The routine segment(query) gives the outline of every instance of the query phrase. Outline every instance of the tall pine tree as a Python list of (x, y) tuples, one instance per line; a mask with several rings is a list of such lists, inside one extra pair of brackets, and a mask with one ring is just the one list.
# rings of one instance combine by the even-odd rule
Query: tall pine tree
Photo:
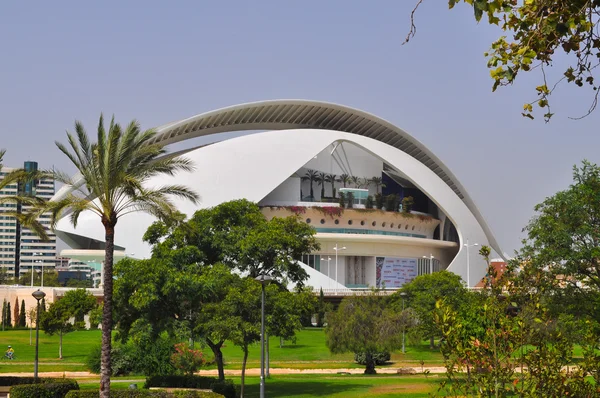
[(11, 317), (12, 319), (11, 310), (11, 306), (10, 302), (7, 302), (6, 318), (5, 325), (6, 328), (11, 328), (12, 326), (12, 322)]
[(21, 327), (25, 328), (26, 326), (26, 316), (24, 298), (21, 303), (18, 326)]
[(5, 326), (6, 316), (6, 299), (4, 299), (3, 302), (2, 311), (1, 322), (2, 326), (2, 330), (4, 330)]
[(13, 315), (14, 323), (15, 327), (20, 326), (18, 325), (19, 319), (19, 307), (18, 298), (15, 298), (14, 311)]
[(45, 298), (43, 298), (41, 299), (40, 308), (40, 316), (41, 318), (42, 314), (46, 312), (46, 305)]

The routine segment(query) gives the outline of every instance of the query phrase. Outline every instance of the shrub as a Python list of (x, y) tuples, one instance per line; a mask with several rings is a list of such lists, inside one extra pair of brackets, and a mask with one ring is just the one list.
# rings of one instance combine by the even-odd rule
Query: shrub
[(377, 209), (381, 210), (383, 207), (383, 198), (382, 194), (378, 193), (375, 196), (375, 204)]
[(218, 378), (205, 376), (189, 375), (182, 376), (178, 375), (169, 375), (167, 376), (152, 376), (147, 378), (143, 388), (159, 387), (184, 388), (211, 389), (211, 386)]
[(348, 192), (346, 196), (347, 206), (349, 209), (353, 208), (354, 202), (354, 196), (352, 192)]
[(79, 386), (75, 380), (66, 379), (63, 381), (45, 382), (37, 384), (33, 384), (13, 385), (10, 389), (10, 396), (14, 398), (29, 398), (33, 397), (42, 398), (62, 398), (66, 396), (69, 391), (75, 390), (79, 390)]
[(185, 374), (192, 375), (202, 367), (205, 363), (204, 354), (199, 350), (194, 350), (186, 343), (175, 344), (175, 353), (171, 357), (171, 362), (175, 368), (179, 369)]
[[(135, 390), (110, 390), (110, 397), (115, 398), (142, 398), (146, 397), (161, 398), (167, 398), (171, 395), (164, 391)], [(97, 398), (99, 395), (99, 391), (93, 390), (87, 390), (83, 391), (70, 391), (64, 398)]]
[[(115, 398), (144, 398), (148, 397), (157, 398), (221, 398), (224, 396), (213, 392), (199, 391), (176, 391), (169, 393), (162, 391), (140, 390), (111, 390), (110, 397)], [(64, 398), (97, 398), (100, 392), (93, 390), (87, 390), (85, 391), (70, 391)]]
[(386, 196), (385, 200), (386, 202), (385, 206), (387, 211), (397, 211), (397, 198), (395, 194), (391, 194), (387, 196)]
[[(34, 377), (29, 377), (7, 376), (0, 376), (0, 386), (8, 386), (30, 384), (35, 384), (35, 380)], [(38, 378), (38, 383), (58, 383), (65, 382), (77, 384), (76, 380), (72, 379), (54, 378)]]
[[(136, 367), (137, 363), (134, 352), (135, 347), (128, 345), (119, 344), (112, 347), (111, 354), (111, 366), (112, 376), (126, 375), (137, 370)], [(99, 345), (92, 348), (85, 361), (86, 366), (90, 372), (99, 374), (101, 369), (101, 346)]]
[(366, 200), (365, 207), (367, 209), (373, 209), (374, 205), (374, 201), (372, 196), (370, 195), (369, 195)]
[(344, 192), (340, 192), (339, 195), (339, 205), (341, 208), (345, 208), (346, 204), (346, 196)]
[(226, 398), (236, 398), (236, 391), (234, 383), (230, 380), (216, 380), (211, 386), (211, 390), (215, 393), (220, 394)]
[(402, 199), (402, 209), (404, 213), (410, 213), (414, 204), (414, 198), (411, 196), (407, 196)]
[(221, 394), (226, 398), (236, 398), (236, 393), (235, 386), (231, 380), (227, 380), (221, 381), (214, 377), (191, 375), (193, 376), (188, 375), (184, 376), (152, 376), (147, 378), (144, 388), (158, 387), (167, 388), (184, 388), (209, 389), (216, 393)]
[[(382, 365), (389, 361), (391, 357), (390, 353), (386, 352), (382, 352), (380, 353), (374, 353), (373, 356), (376, 365)], [(362, 365), (366, 365), (366, 361), (365, 360), (366, 358), (365, 353), (355, 353), (354, 359), (357, 363)]]

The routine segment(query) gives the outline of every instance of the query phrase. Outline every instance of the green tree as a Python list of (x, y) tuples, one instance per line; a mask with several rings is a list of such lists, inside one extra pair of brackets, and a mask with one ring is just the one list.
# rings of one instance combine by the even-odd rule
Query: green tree
[(100, 304), (90, 311), (89, 316), (90, 330), (94, 330), (98, 328), (102, 321), (103, 306)]
[(466, 290), (460, 277), (453, 273), (446, 271), (441, 271), (430, 274), (420, 275), (392, 295), (390, 299), (393, 306), (398, 310), (402, 307), (402, 298), (401, 293), (405, 293), (405, 305), (413, 310), (418, 318), (418, 327), (423, 337), (430, 339), (430, 348), (434, 349), (434, 339), (441, 336), (441, 332), (438, 325), (434, 321), (433, 314), (438, 300), (445, 299), (452, 309), (457, 310), (465, 301)]
[(20, 308), (19, 319), (18, 326), (24, 328), (26, 327), (26, 313), (24, 300), (22, 300)]
[(13, 314), (15, 328), (19, 326), (19, 315), (20, 315), (18, 298), (15, 298), (15, 302), (13, 310), (14, 312)]
[(85, 315), (89, 314), (91, 310), (97, 307), (97, 300), (92, 294), (85, 289), (74, 289), (76, 290), (71, 290), (65, 293), (63, 297), (60, 299), (61, 305), (65, 307), (70, 316), (74, 317), (75, 325), (80, 328), (79, 324), (83, 324)]
[(508, 266), (515, 270), (514, 292), (525, 299), (530, 292), (530, 286), (536, 286), (538, 290), (547, 293), (545, 299), (550, 301), (555, 315), (562, 312), (569, 312), (581, 319), (590, 318), (600, 322), (600, 313), (596, 310), (600, 305), (600, 263), (598, 255), (600, 251), (600, 181), (600, 168), (594, 164), (584, 161), (580, 167), (574, 166), (573, 182), (569, 188), (547, 198), (535, 207), (536, 214), (525, 229), (527, 237), (517, 259)]
[[(44, 286), (49, 287), (56, 287), (60, 286), (58, 279), (58, 273), (55, 271), (49, 271), (45, 270), (43, 282)], [(31, 270), (19, 276), (18, 283), (25, 286), (31, 286)], [(41, 286), (41, 273), (37, 272), (34, 272), (33, 285), (36, 286)]]
[(9, 275), (7, 270), (6, 267), (2, 266), (0, 266), (0, 285), (8, 284), (12, 283), (11, 282), (12, 277)]
[(382, 177), (379, 177), (375, 176), (370, 179), (370, 183), (376, 187), (376, 193), (381, 193), (380, 190), (382, 187), (386, 187), (386, 186), (383, 182), (383, 181)]
[(326, 308), (324, 298), (324, 294), (322, 289), (321, 287), (319, 294), (319, 300), (317, 306), (317, 317), (316, 326), (319, 327), (323, 327), (325, 319), (325, 314)]
[(345, 174), (341, 174), (339, 180), (343, 185), (344, 188), (346, 188), (348, 183), (350, 182), (351, 178), (349, 175), (344, 173)]
[(309, 181), (311, 202), (312, 201), (314, 201), (315, 197), (314, 198), (313, 182), (316, 182), (318, 177), (318, 172), (314, 171), (315, 170), (308, 169), (305, 174), (304, 179), (305, 180)]
[(243, 357), (240, 389), (241, 393), (240, 397), (244, 398), (245, 373), (249, 348), (250, 345), (260, 341), (261, 325), (261, 284), (251, 278), (242, 279), (241, 289), (231, 288), (224, 302), (227, 316), (220, 319), (232, 327), (232, 332), (228, 338), (243, 350)]
[(406, 321), (403, 316), (390, 308), (384, 298), (373, 294), (361, 297), (355, 296), (344, 298), (336, 312), (327, 313), (326, 342), (329, 349), (332, 353), (342, 353), (346, 352), (359, 353), (364, 353), (366, 365), (365, 374), (376, 374), (374, 355), (380, 352), (391, 351), (400, 348), (402, 342), (401, 333)]
[(8, 328), (12, 328), (12, 319), (11, 306), (10, 302), (7, 302), (5, 317), (5, 327)]
[(46, 312), (47, 308), (46, 304), (45, 297), (40, 301), (40, 314)]
[(321, 193), (320, 198), (322, 202), (325, 195), (325, 185), (328, 181), (327, 182), (326, 174), (323, 172), (319, 172), (317, 175), (316, 181), (321, 187)]
[(336, 198), (336, 194), (335, 183), (338, 182), (337, 176), (334, 174), (327, 174), (325, 177), (325, 181), (331, 184), (331, 188), (332, 196), (330, 196), (334, 199)]
[(85, 211), (98, 215), (105, 231), (105, 250), (103, 284), (104, 292), (104, 311), (102, 325), (102, 366), (100, 388), (100, 397), (108, 398), (110, 387), (110, 364), (112, 320), (113, 263), (115, 228), (120, 217), (128, 213), (142, 211), (162, 219), (169, 219), (176, 210), (169, 197), (183, 198), (196, 203), (198, 196), (184, 186), (174, 185), (151, 188), (145, 185), (153, 177), (160, 175), (172, 175), (179, 171), (192, 171), (194, 166), (185, 158), (164, 156), (167, 150), (152, 141), (156, 134), (154, 130), (141, 131), (139, 124), (134, 120), (124, 129), (112, 119), (107, 132), (101, 115), (97, 130), (97, 142), (91, 143), (83, 125), (79, 122), (75, 123), (76, 135), (67, 134), (70, 148), (57, 142), (58, 148), (73, 164), (79, 173), (75, 179), (63, 172), (53, 172), (55, 179), (59, 182), (72, 187), (73, 191), (68, 193), (58, 200), (45, 202), (37, 207), (37, 215), (50, 211), (53, 227), (67, 210), (70, 221), (76, 226), (80, 215)]
[(69, 311), (66, 305), (62, 304), (62, 300), (58, 300), (50, 305), (47, 311), (40, 315), (40, 328), (42, 328), (46, 334), (50, 335), (59, 334), (59, 359), (63, 359), (62, 355), (63, 335), (74, 330), (72, 323), (69, 321), (72, 315)]
[[(544, 117), (547, 122), (553, 116), (548, 99), (560, 83), (566, 81), (580, 87), (588, 87), (592, 89), (591, 105), (583, 117), (589, 115), (596, 107), (600, 90), (594, 74), (600, 55), (600, 36), (597, 26), (600, 14), (600, 2), (589, 0), (582, 1), (576, 0), (531, 0), (522, 2), (514, 0), (448, 0), (449, 7), (453, 8), (457, 3), (464, 2), (473, 7), (475, 19), (479, 22), (485, 15), (489, 24), (498, 26), (507, 33), (492, 43), (490, 51), (485, 54), (488, 60), (494, 91), (499, 87), (513, 84), (520, 73), (538, 71), (541, 76), (541, 83), (535, 88), (536, 100), (525, 103), (523, 115), (533, 119), (533, 105), (545, 110)], [(569, 65), (557, 81), (548, 81), (546, 70), (558, 57), (568, 60)], [(411, 15), (411, 28), (405, 42), (409, 41), (416, 33), (415, 12), (422, 0), (417, 3)]]
[(5, 328), (6, 322), (6, 311), (7, 307), (6, 303), (6, 299), (3, 299), (2, 313), (1, 320), (2, 326), (2, 330), (6, 329)]

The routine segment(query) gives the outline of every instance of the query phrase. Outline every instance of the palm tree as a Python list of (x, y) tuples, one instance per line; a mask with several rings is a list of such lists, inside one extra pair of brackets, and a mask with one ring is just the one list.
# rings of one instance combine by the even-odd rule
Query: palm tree
[(304, 178), (309, 181), (310, 187), (310, 193), (311, 201), (315, 201), (314, 200), (313, 181), (314, 182), (317, 180), (318, 174), (315, 170), (308, 169), (306, 173)]
[(320, 184), (321, 188), (321, 201), (325, 196), (325, 185), (327, 181), (326, 180), (326, 174), (323, 172), (319, 172), (316, 180), (319, 186)]
[(360, 188), (362, 182), (360, 178), (361, 177), (353, 176), (351, 178), (350, 176), (350, 181), (356, 188)]
[(351, 178), (348, 174), (341, 174), (339, 180), (341, 182), (342, 182), (344, 188), (346, 188), (348, 183), (350, 182)]
[(334, 198), (334, 200), (336, 196), (335, 193), (335, 183), (338, 182), (337, 176), (334, 174), (327, 174), (325, 177), (325, 181), (330, 183), (331, 185), (332, 198)]
[(105, 236), (105, 252), (103, 281), (104, 293), (104, 303), (103, 310), (100, 397), (108, 398), (110, 388), (112, 312), (113, 266), (115, 227), (120, 217), (133, 212), (146, 212), (162, 220), (173, 219), (176, 209), (169, 197), (179, 197), (196, 203), (199, 199), (198, 195), (186, 187), (179, 185), (168, 185), (151, 189), (144, 185), (152, 178), (161, 175), (173, 175), (179, 171), (193, 171), (193, 166), (190, 160), (184, 158), (163, 156), (167, 151), (158, 144), (151, 143), (156, 134), (154, 130), (141, 131), (138, 122), (132, 121), (124, 130), (112, 119), (107, 133), (105, 129), (103, 117), (101, 114), (97, 130), (97, 142), (91, 144), (83, 125), (78, 120), (75, 124), (76, 136), (67, 133), (70, 148), (56, 141), (57, 147), (63, 152), (78, 170), (78, 176), (74, 179), (61, 172), (53, 172), (56, 180), (71, 187), (71, 191), (61, 198), (38, 206), (37, 210), (38, 214), (51, 211), (52, 228), (67, 210), (71, 223), (76, 227), (79, 216), (86, 211), (96, 214), (104, 226)]
[(375, 186), (376, 188), (376, 193), (380, 193), (380, 187), (384, 187), (387, 186), (383, 183), (382, 178), (383, 177), (372, 177), (370, 180), (371, 184)]

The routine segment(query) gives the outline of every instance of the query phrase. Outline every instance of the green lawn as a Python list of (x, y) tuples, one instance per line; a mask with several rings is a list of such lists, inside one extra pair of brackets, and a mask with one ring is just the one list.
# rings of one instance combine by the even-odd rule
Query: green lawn
[[(342, 397), (346, 398), (363, 397), (397, 397), (416, 398), (429, 397), (429, 394), (437, 391), (440, 379), (436, 376), (401, 376), (379, 375), (372, 376), (358, 375), (345, 376), (341, 375), (295, 375), (283, 376), (279, 375), (269, 378), (266, 383), (266, 395), (273, 397), (292, 397), (297, 398), (320, 397)], [(259, 377), (247, 377), (245, 396), (249, 398), (259, 397)], [(137, 384), (140, 389), (143, 385), (143, 380), (132, 379), (128, 381), (116, 381), (111, 384), (112, 388), (119, 389), (126, 389), (132, 383)], [(80, 381), (80, 389), (98, 389), (100, 384), (96, 381)], [(240, 377), (232, 378), (239, 392)]]
[[(279, 347), (279, 338), (270, 338), (270, 367), (277, 368), (313, 369), (318, 368), (356, 368), (361, 366), (354, 363), (352, 354), (331, 354), (325, 344), (325, 335), (323, 329), (312, 328), (302, 330), (297, 334), (296, 343), (286, 342), (283, 347)], [(101, 333), (98, 329), (91, 331), (77, 331), (63, 335), (63, 360), (58, 359), (59, 336), (49, 336), (40, 331), (40, 371), (83, 371), (87, 370), (83, 364), (88, 353), (93, 346), (100, 344)], [(31, 372), (34, 358), (35, 342), (35, 330), (33, 334), (32, 345), (29, 345), (29, 330), (12, 330), (0, 332), (0, 339), (3, 345), (12, 345), (15, 350), (16, 360), (10, 361), (3, 359), (0, 363), (0, 373), (13, 372)], [(396, 351), (392, 356), (392, 366), (396, 367), (405, 365), (419, 368), (421, 359), (429, 366), (441, 365), (442, 361), (441, 356), (437, 350), (430, 350), (425, 343), (418, 347), (407, 347), (406, 355)], [(223, 350), (227, 369), (241, 369), (242, 358), (242, 352), (240, 348), (227, 342)], [(259, 367), (260, 355), (260, 347), (258, 343), (250, 347), (248, 367)], [(207, 357), (213, 357), (210, 348), (204, 347)]]

